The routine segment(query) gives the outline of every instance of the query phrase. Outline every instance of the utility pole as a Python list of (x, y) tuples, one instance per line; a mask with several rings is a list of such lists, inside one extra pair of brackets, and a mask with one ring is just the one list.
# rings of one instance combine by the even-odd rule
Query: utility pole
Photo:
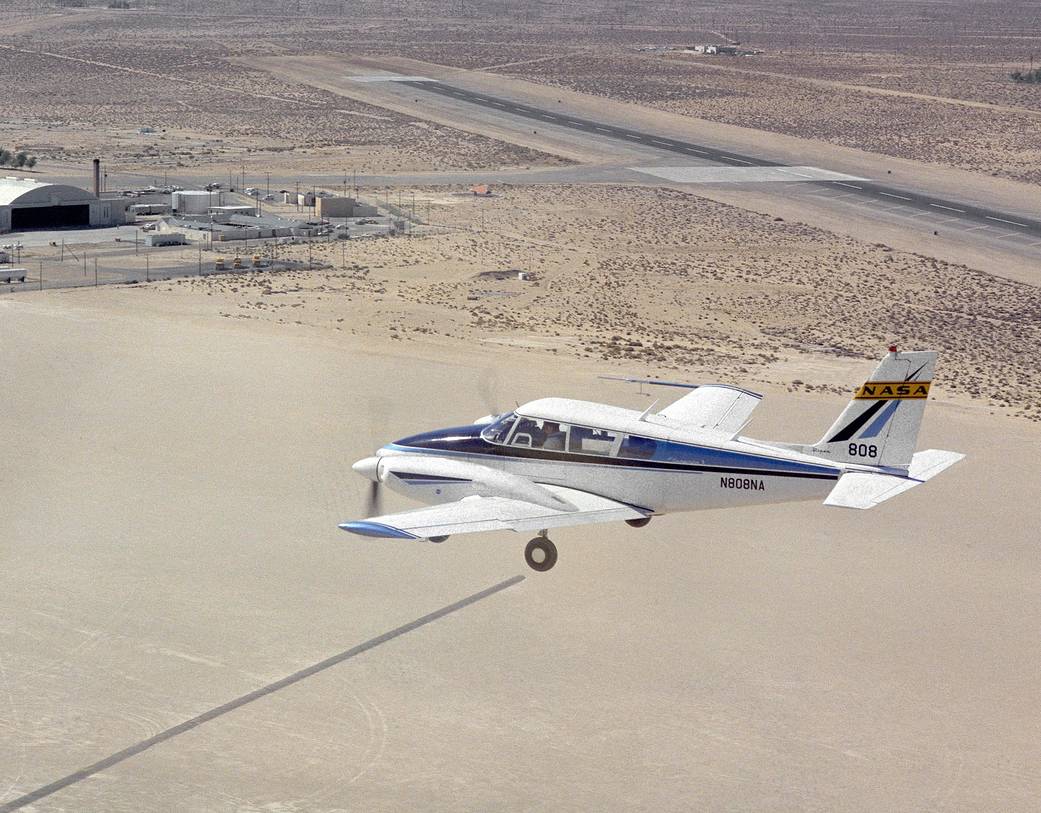
[(98, 281), (98, 269), (97, 260), (95, 257), (94, 262), (94, 269), (95, 283), (95, 287), (98, 287), (99, 282)]
[(146, 271), (146, 282), (150, 282), (150, 278), (149, 257), (146, 251), (145, 259)]

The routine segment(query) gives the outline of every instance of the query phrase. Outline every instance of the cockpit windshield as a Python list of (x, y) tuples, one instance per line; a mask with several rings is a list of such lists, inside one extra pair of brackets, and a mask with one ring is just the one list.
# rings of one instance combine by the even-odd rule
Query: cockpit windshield
[(516, 415), (512, 411), (501, 416), (493, 422), (481, 432), (481, 437), (488, 442), (501, 444), (505, 442), (516, 420)]

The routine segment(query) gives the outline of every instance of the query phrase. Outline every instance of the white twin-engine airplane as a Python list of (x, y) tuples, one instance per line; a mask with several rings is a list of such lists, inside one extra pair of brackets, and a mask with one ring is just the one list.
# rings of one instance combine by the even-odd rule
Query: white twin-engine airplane
[(505, 414), (483, 418), (471, 425), (419, 434), (392, 443), (352, 467), (373, 482), (372, 501), (375, 506), (380, 484), (433, 506), (341, 524), (343, 530), (366, 536), (443, 542), (449, 535), (496, 530), (537, 531), (524, 552), (528, 565), (539, 572), (551, 569), (557, 560), (557, 549), (547, 536), (549, 528), (621, 520), (640, 528), (658, 514), (735, 506), (823, 499), (825, 505), (868, 509), (931, 478), (964, 457), (955, 451), (914, 451), (937, 355), (932, 351), (899, 352), (894, 346), (820, 441), (806, 445), (755, 440), (739, 435), (762, 396), (729, 385), (681, 385), (692, 391), (656, 413), (653, 405), (643, 412), (591, 402), (559, 398), (538, 399)]

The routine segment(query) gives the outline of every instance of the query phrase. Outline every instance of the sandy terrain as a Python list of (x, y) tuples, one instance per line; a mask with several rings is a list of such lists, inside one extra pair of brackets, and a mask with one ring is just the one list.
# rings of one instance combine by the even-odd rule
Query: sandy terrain
[[(468, 3), (450, 17), (438, 3), (411, 2), (406, 20), (374, 2), (352, 4), (351, 24), (344, 24), (341, 5), (330, 2), (303, 2), (291, 11), (273, 2), (208, 4), (187, 0), (157, 0), (147, 11), (82, 10), (25, 18), (37, 2), (3, 12), (0, 45), (21, 50), (0, 54), (7, 82), (4, 99), (30, 129), (23, 141), (48, 158), (63, 156), (76, 161), (104, 147), (105, 157), (149, 167), (239, 161), (250, 151), (284, 150), (287, 161), (300, 167), (350, 159), (374, 171), (441, 166), (483, 167), (552, 162), (552, 157), (452, 130), (417, 133), (418, 122), (250, 71), (248, 62), (276, 55), (403, 56), (460, 68), (489, 70), (706, 119), (1030, 182), (1041, 180), (1041, 146), (1034, 135), (1041, 106), (1040, 87), (1011, 83), (1007, 72), (1028, 67), (1039, 46), (1037, 4), (1019, 0), (986, 4), (901, 4), (880, 16), (870, 2), (831, 3), (825, 15), (811, 2), (776, 4), (731, 3), (724, 12), (692, 4), (646, 3), (637, 17), (632, 6), (588, 2), (535, 8), (489, 0)], [(718, 60), (636, 52), (636, 48), (725, 41), (730, 37), (766, 51), (760, 58)], [(167, 131), (168, 143), (133, 144), (132, 136), (144, 125)], [(56, 74), (59, 59), (76, 59), (74, 75)], [(90, 125), (102, 124), (115, 131), (93, 139)]]
[[(410, 239), (361, 241), (312, 247), (313, 259), (331, 266), (322, 272), (180, 280), (158, 287), (154, 296), (212, 293), (210, 312), (236, 319), (312, 325), (327, 330), (409, 342), (458, 341), (520, 345), (570, 357), (620, 362), (673, 376), (678, 369), (702, 381), (706, 376), (841, 392), (849, 390), (846, 379), (806, 377), (780, 362), (796, 354), (817, 352), (836, 357), (872, 358), (892, 340), (943, 349), (943, 391), (1036, 420), (1041, 417), (1034, 393), (1041, 384), (1035, 349), (1041, 341), (1041, 296), (1037, 287), (1005, 280), (926, 257), (840, 237), (802, 224), (790, 224), (676, 191), (621, 187), (509, 186), (488, 200), (441, 188), (417, 195), (417, 211), (437, 228)], [(536, 272), (538, 284), (488, 278), (491, 273), (513, 268)], [(308, 249), (299, 245), (282, 253), (306, 260)]]
[[(151, 748), (34, 804), (33, 810), (326, 810), (591, 809), (726, 810), (1031, 809), (1039, 793), (1037, 624), (1036, 480), (1022, 451), (1041, 441), (1037, 427), (948, 402), (941, 391), (927, 418), (922, 444), (966, 450), (970, 459), (928, 486), (868, 514), (803, 505), (663, 518), (641, 531), (610, 526), (557, 533), (562, 561), (551, 571)], [(10, 800), (245, 693), (520, 572), (522, 539), (506, 534), (422, 546), (351, 539), (334, 527), (360, 510), (362, 482), (347, 465), (383, 439), (483, 413), (485, 388), (507, 403), (553, 392), (635, 405), (646, 402), (630, 389), (595, 379), (606, 364), (494, 347), (405, 345), (301, 325), (224, 319), (212, 314), (211, 291), (175, 297), (142, 289), (32, 294), (0, 301), (0, 338), (18, 351), (5, 364), (6, 461), (0, 517), (2, 555), (0, 792)], [(796, 440), (815, 436), (841, 406), (842, 397), (772, 391), (753, 425), (757, 434)], [(859, 380), (871, 363), (824, 356), (798, 365), (801, 375)]]

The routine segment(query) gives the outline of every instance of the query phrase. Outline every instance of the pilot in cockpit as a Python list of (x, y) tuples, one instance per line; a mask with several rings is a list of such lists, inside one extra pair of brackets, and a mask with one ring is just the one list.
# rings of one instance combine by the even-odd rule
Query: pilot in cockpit
[(558, 451), (563, 451), (565, 448), (565, 433), (559, 424), (551, 421), (545, 421), (542, 428), (545, 436), (543, 448), (547, 450)]

